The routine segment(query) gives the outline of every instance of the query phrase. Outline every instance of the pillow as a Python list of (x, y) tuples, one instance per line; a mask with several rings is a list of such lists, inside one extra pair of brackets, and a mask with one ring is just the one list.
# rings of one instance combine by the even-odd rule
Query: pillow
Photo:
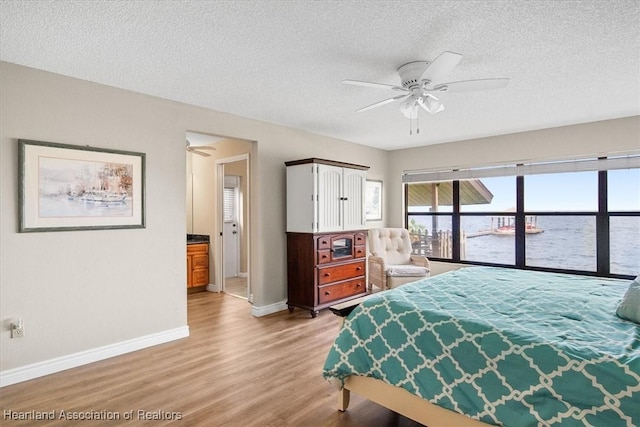
[(426, 267), (411, 265), (406, 265), (387, 265), (386, 274), (391, 277), (404, 277), (408, 276), (417, 277), (423, 277), (428, 275), (429, 269)]
[(622, 318), (640, 324), (640, 276), (637, 276), (631, 283), (616, 311), (617, 315)]

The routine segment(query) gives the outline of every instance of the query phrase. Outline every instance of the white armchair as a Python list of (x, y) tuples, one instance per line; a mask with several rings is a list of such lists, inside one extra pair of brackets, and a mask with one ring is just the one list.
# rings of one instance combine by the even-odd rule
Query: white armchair
[(421, 255), (412, 255), (412, 248), (410, 236), (408, 230), (400, 228), (381, 228), (377, 229), (369, 229), (368, 234), (370, 256), (368, 258), (368, 269), (369, 289), (374, 285), (383, 290), (419, 280), (429, 276), (430, 270), (429, 260)]

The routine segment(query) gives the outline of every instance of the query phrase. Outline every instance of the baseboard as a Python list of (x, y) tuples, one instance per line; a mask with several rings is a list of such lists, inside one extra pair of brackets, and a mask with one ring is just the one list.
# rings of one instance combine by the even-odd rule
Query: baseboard
[(221, 292), (220, 286), (218, 285), (213, 284), (209, 284), (206, 286), (206, 290), (210, 292), (217, 292), (217, 293)]
[(189, 326), (181, 327), (105, 346), (87, 350), (80, 352), (4, 371), (0, 371), (0, 387), (3, 387), (62, 371), (91, 363), (138, 350), (172, 341), (189, 336)]
[(265, 306), (257, 306), (253, 305), (251, 309), (251, 314), (256, 317), (259, 317), (274, 313), (288, 309), (288, 306), (285, 300), (280, 302), (276, 303)]
[(245, 278), (249, 277), (248, 276), (248, 272), (239, 272), (238, 277)]

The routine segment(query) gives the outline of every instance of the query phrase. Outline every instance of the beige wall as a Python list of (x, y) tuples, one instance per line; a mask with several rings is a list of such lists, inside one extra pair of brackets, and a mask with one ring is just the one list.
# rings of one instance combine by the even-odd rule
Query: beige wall
[(448, 169), (489, 166), (501, 164), (509, 164), (568, 159), (593, 158), (611, 153), (640, 153), (640, 116), (631, 117), (506, 135), (434, 145), (417, 148), (393, 151), (389, 153), (389, 173), (387, 181), (388, 195), (387, 201), (389, 214), (388, 226), (403, 226), (403, 202), (401, 176), (404, 170), (416, 170), (433, 168)]
[[(185, 285), (186, 182), (185, 132), (190, 131), (234, 137), (256, 142), (251, 161), (251, 204), (254, 208), (251, 218), (251, 275), (255, 306), (268, 306), (286, 301), (285, 190), (285, 161), (310, 157), (334, 159), (339, 152), (339, 160), (371, 166), (371, 175), (386, 177), (387, 152), (296, 130), (143, 95), (11, 64), (0, 61), (0, 369), (1, 373), (38, 363), (185, 327), (187, 322)], [(18, 195), (17, 142), (20, 138), (143, 152), (147, 159), (146, 186), (146, 228), (130, 230), (18, 233)], [(15, 316), (22, 316), (26, 330), (25, 338), (10, 339), (9, 323)]]

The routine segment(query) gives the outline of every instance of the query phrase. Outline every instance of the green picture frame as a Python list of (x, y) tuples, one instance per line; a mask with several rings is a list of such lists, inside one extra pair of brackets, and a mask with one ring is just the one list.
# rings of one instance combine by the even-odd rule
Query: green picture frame
[(145, 154), (137, 152), (19, 139), (19, 232), (40, 232), (139, 228), (145, 228)]

